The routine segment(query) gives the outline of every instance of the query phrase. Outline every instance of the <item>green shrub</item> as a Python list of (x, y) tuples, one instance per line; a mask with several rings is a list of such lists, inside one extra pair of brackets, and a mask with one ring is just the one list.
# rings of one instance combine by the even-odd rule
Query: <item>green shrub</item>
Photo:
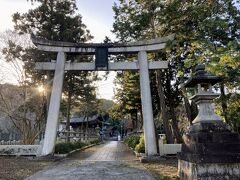
[(64, 154), (70, 152), (72, 149), (71, 145), (69, 144), (71, 143), (58, 143), (57, 145), (56, 143), (55, 149), (55, 153), (62, 154)]
[(97, 140), (93, 140), (88, 143), (92, 144), (100, 144), (101, 142), (101, 140), (99, 139), (95, 139)]
[(65, 154), (77, 149), (79, 149), (86, 146), (88, 144), (79, 141), (77, 142), (71, 143), (73, 142), (67, 143), (57, 143), (55, 147), (55, 153), (60, 154)]
[(145, 146), (144, 137), (142, 134), (139, 141), (139, 144), (136, 145), (135, 150), (136, 151), (139, 153), (145, 153)]
[(134, 149), (135, 148), (138, 143), (139, 145), (140, 136), (128, 136), (130, 137), (126, 137), (124, 140), (124, 143), (128, 145), (130, 147)]
[(79, 149), (88, 145), (89, 144), (87, 144), (83, 142), (77, 141), (79, 142), (73, 143), (72, 144), (74, 145), (74, 149)]

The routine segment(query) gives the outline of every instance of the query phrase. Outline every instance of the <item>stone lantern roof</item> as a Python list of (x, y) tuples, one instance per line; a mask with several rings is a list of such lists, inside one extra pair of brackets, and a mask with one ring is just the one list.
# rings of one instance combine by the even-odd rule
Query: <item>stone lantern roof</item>
[(201, 64), (200, 64), (196, 66), (195, 71), (195, 72), (191, 78), (186, 82), (184, 86), (187, 87), (194, 87), (198, 84), (209, 84), (213, 85), (223, 80), (222, 79), (222, 78), (218, 76), (216, 76), (211, 73), (205, 71), (205, 65)]

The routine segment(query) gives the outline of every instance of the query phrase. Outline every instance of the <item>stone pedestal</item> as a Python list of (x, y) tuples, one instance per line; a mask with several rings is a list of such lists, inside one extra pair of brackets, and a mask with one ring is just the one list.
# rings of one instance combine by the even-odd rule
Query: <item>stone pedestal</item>
[(184, 137), (185, 144), (182, 145), (182, 151), (178, 155), (178, 167), (180, 179), (187, 180), (239, 180), (240, 178), (240, 138), (239, 134), (232, 132), (228, 126), (222, 122), (216, 121), (218, 122), (204, 123), (197, 123), (192, 125)]
[(239, 180), (240, 174), (240, 164), (238, 163), (193, 163), (188, 161), (180, 160), (179, 161), (179, 170), (180, 174), (179, 175), (181, 179), (186, 180)]

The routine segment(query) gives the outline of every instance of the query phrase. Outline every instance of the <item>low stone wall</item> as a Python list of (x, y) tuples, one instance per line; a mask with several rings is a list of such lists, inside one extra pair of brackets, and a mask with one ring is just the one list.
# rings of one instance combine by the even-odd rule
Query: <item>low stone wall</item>
[(40, 145), (0, 145), (0, 155), (10, 155), (23, 156), (34, 155), (36, 156), (40, 154)]

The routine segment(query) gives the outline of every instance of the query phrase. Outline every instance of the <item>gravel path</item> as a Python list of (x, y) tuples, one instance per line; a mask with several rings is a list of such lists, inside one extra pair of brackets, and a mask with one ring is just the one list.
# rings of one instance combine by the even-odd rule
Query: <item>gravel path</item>
[(120, 142), (116, 141), (112, 141), (105, 144), (93, 147), (81, 152), (77, 152), (73, 154), (69, 157), (57, 164), (35, 174), (26, 179), (29, 180), (77, 180), (142, 180), (154, 180), (155, 178), (146, 170), (142, 164), (137, 161), (135, 156), (125, 145)]

